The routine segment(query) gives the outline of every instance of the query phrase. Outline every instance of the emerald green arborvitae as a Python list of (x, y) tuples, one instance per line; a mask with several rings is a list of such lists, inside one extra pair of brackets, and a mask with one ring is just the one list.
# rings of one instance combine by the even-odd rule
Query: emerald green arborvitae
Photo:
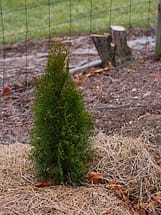
[(54, 184), (62, 184), (78, 185), (84, 182), (86, 173), (88, 172), (87, 163), (92, 160), (93, 152), (91, 147), (90, 138), (93, 125), (91, 115), (85, 110), (85, 106), (80, 92), (76, 88), (75, 84), (70, 75), (67, 59), (68, 55), (68, 50), (61, 44), (55, 44), (55, 46), (50, 50), (45, 74), (37, 83), (35, 87), (35, 98), (33, 106), (33, 128), (31, 134), (31, 146), (30, 157), (33, 163), (33, 169), (38, 180), (53, 180)]

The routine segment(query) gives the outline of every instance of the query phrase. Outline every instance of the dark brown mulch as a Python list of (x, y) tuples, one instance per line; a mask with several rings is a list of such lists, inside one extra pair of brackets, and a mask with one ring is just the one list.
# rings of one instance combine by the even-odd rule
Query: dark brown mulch
[[(161, 62), (154, 62), (152, 58), (147, 59), (143, 59), (142, 56), (137, 53), (138, 57), (132, 64), (126, 67), (105, 72), (101, 74), (98, 74), (89, 78), (83, 82), (78, 84), (79, 88), (83, 91), (88, 109), (94, 113), (95, 121), (95, 128), (97, 132), (102, 132), (107, 134), (120, 133), (127, 135), (138, 136), (143, 132), (147, 130), (152, 131), (158, 136), (161, 131), (161, 75), (160, 70), (161, 66)], [(82, 74), (83, 77), (86, 74)]]
[[(149, 140), (160, 142), (161, 124), (161, 61), (154, 62), (152, 55), (154, 54), (154, 47), (149, 44), (139, 51), (133, 50), (134, 61), (125, 67), (121, 68), (116, 68), (100, 73), (92, 73), (98, 69), (97, 67), (89, 68), (73, 76), (74, 79), (77, 83), (78, 87), (83, 93), (85, 102), (88, 110), (93, 113), (95, 125), (94, 130), (95, 133), (117, 134), (121, 133), (126, 136), (138, 136), (149, 131)], [(28, 135), (32, 126), (31, 107), (35, 80), (44, 72), (46, 62), (47, 50), (46, 46), (47, 42), (43, 46), (39, 43), (29, 42), (26, 49), (25, 45), (19, 45), (9, 46), (5, 49), (7, 61), (0, 61), (1, 66), (0, 73), (0, 87), (4, 81), (5, 86), (9, 86), (11, 92), (7, 95), (0, 95), (1, 108), (0, 123), (0, 142), (5, 144), (18, 142), (23, 143), (29, 143)], [(99, 59), (99, 58), (93, 46), (87, 37), (81, 37), (74, 40), (70, 41), (72, 51), (77, 50), (78, 52), (71, 56), (71, 65), (76, 66), (83, 64), (87, 60), (91, 61)], [(28, 51), (26, 56), (25, 50)]]

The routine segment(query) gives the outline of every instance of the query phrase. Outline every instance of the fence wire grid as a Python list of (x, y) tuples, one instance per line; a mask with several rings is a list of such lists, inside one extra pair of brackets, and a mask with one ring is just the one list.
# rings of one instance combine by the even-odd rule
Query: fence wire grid
[[(144, 28), (155, 28), (155, 23), (157, 12), (157, 0), (143, 0), (139, 1), (135, 0), (123, 0), (119, 1), (113, 0), (103, 0), (99, 1), (93, 0), (83, 0), (79, 1), (75, 0), (37, 0), (39, 1), (31, 0), (18, 1), (2, 0), (0, 2), (0, 88), (3, 89), (5, 85), (10, 84), (9, 77), (14, 77), (15, 81), (25, 79), (21, 77), (25, 75), (26, 83), (32, 71), (32, 73), (39, 70), (40, 65), (43, 65), (44, 59), (47, 51), (45, 47), (45, 44), (50, 41), (55, 40), (55, 37), (64, 37), (68, 40), (71, 40), (73, 36), (82, 35), (88, 35), (94, 32), (107, 32), (111, 25), (123, 25), (129, 30), (137, 27)], [(83, 47), (89, 50), (85, 52), (90, 52), (90, 41)], [(42, 58), (41, 60), (34, 62), (33, 58), (38, 58), (38, 54)], [(146, 36), (143, 31), (137, 36)], [(92, 59), (90, 53), (87, 60)], [(70, 67), (76, 66), (76, 63)], [(71, 41), (68, 42), (72, 45)]]

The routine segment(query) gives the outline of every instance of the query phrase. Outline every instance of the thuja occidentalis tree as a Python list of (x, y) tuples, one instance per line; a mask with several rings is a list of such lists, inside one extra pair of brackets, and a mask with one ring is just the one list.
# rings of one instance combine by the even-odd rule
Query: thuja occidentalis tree
[(82, 94), (77, 90), (76, 86), (69, 73), (68, 60), (67, 60), (69, 53), (68, 49), (63, 44), (55, 44), (53, 48), (50, 49), (45, 73), (36, 84), (35, 89), (35, 96), (33, 106), (33, 128), (31, 134), (31, 146), (30, 157), (33, 164), (33, 169), (38, 180), (48, 180), (53, 181), (54, 185), (63, 184), (78, 185), (84, 182), (86, 173), (88, 172), (89, 164), (93, 158), (93, 152), (90, 139), (91, 137), (93, 124), (91, 115), (86, 111), (82, 96)]

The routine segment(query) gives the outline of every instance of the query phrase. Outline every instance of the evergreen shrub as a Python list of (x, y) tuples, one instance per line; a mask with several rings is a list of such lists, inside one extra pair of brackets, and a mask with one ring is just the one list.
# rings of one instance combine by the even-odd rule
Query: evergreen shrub
[(61, 44), (55, 44), (49, 53), (48, 60), (45, 73), (36, 84), (35, 89), (35, 96), (33, 106), (33, 128), (31, 134), (31, 145), (30, 158), (33, 164), (33, 169), (38, 180), (52, 180), (55, 185), (61, 184), (78, 185), (84, 182), (86, 173), (88, 172), (88, 163), (92, 161), (93, 157), (93, 152), (90, 139), (92, 132), (93, 123), (91, 115), (86, 111), (82, 95), (77, 89), (75, 84), (69, 72), (68, 61), (67, 59), (69, 54), (68, 48)]

